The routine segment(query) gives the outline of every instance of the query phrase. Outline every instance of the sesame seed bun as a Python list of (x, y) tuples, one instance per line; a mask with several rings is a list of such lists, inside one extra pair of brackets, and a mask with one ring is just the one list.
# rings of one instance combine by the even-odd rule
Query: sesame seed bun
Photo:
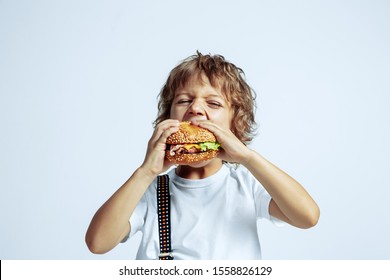
[[(194, 144), (202, 142), (216, 142), (216, 137), (210, 131), (191, 124), (190, 122), (181, 122), (180, 125), (179, 130), (168, 137), (166, 141), (167, 144), (172, 145)], [(219, 151), (217, 150), (208, 150), (203, 152), (191, 153), (181, 153), (173, 155), (167, 150), (165, 155), (168, 160), (176, 164), (183, 165), (187, 165), (193, 163), (200, 162), (212, 159), (218, 155)]]
[(193, 125), (189, 122), (181, 122), (180, 125), (179, 130), (175, 133), (172, 134), (167, 138), (166, 143), (169, 144), (186, 144), (204, 142), (215, 142), (216, 140), (214, 134), (210, 132), (210, 131), (200, 127)]
[(183, 154), (172, 156), (169, 153), (169, 151), (166, 151), (166, 158), (171, 162), (181, 165), (187, 165), (193, 163), (200, 162), (212, 159), (216, 157), (218, 155), (219, 151), (215, 150), (210, 150), (205, 152), (193, 154)]

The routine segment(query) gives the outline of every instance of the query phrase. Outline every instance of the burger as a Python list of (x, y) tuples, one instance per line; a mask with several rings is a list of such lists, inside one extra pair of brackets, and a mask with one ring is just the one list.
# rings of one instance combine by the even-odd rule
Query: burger
[(166, 158), (171, 162), (181, 165), (187, 165), (193, 163), (200, 162), (215, 158), (218, 154), (221, 146), (216, 140), (216, 138), (212, 132), (203, 128), (193, 125), (189, 122), (181, 122), (178, 131), (169, 136), (166, 141), (167, 146), (166, 153)]

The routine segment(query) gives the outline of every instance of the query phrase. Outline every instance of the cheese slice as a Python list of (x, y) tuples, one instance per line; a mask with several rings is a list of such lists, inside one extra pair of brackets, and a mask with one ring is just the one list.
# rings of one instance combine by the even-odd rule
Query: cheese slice
[(193, 147), (195, 147), (197, 149), (201, 149), (201, 146), (198, 144), (192, 143), (194, 144), (187, 144), (182, 147), (187, 150), (188, 150)]

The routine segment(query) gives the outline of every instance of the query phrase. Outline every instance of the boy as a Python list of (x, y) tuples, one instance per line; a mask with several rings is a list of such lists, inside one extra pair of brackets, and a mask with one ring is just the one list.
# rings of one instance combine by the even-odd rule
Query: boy
[(159, 259), (159, 243), (156, 194), (156, 177), (170, 168), (172, 164), (165, 159), (166, 141), (167, 137), (178, 130), (180, 121), (189, 121), (193, 124), (211, 131), (216, 137), (222, 148), (217, 158), (202, 162), (178, 166), (169, 170), (171, 209), (171, 230), (173, 255), (175, 259), (261, 259), (261, 249), (257, 234), (257, 219), (266, 218), (274, 222), (283, 221), (300, 228), (309, 228), (315, 225), (319, 218), (319, 207), (299, 183), (246, 145), (253, 139), (254, 124), (254, 93), (245, 81), (243, 71), (220, 56), (203, 55), (198, 53), (188, 58), (173, 69), (159, 95), (159, 113), (155, 123), (155, 130), (149, 142), (144, 162), (96, 213), (92, 220), (86, 235), (86, 242), (92, 253), (105, 253), (113, 248), (128, 236), (140, 230), (143, 234), (136, 259)]

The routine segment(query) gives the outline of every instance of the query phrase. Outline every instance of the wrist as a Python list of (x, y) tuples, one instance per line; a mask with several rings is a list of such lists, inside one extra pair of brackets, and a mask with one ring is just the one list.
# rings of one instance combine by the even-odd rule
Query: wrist
[(137, 174), (138, 172), (138, 175), (146, 180), (151, 182), (157, 177), (159, 173), (154, 172), (152, 169), (145, 167), (147, 166), (141, 165), (136, 171)]
[(239, 163), (247, 168), (250, 164), (254, 155), (255, 151), (251, 150), (253, 149), (247, 148), (247, 151), (242, 158), (242, 161)]

